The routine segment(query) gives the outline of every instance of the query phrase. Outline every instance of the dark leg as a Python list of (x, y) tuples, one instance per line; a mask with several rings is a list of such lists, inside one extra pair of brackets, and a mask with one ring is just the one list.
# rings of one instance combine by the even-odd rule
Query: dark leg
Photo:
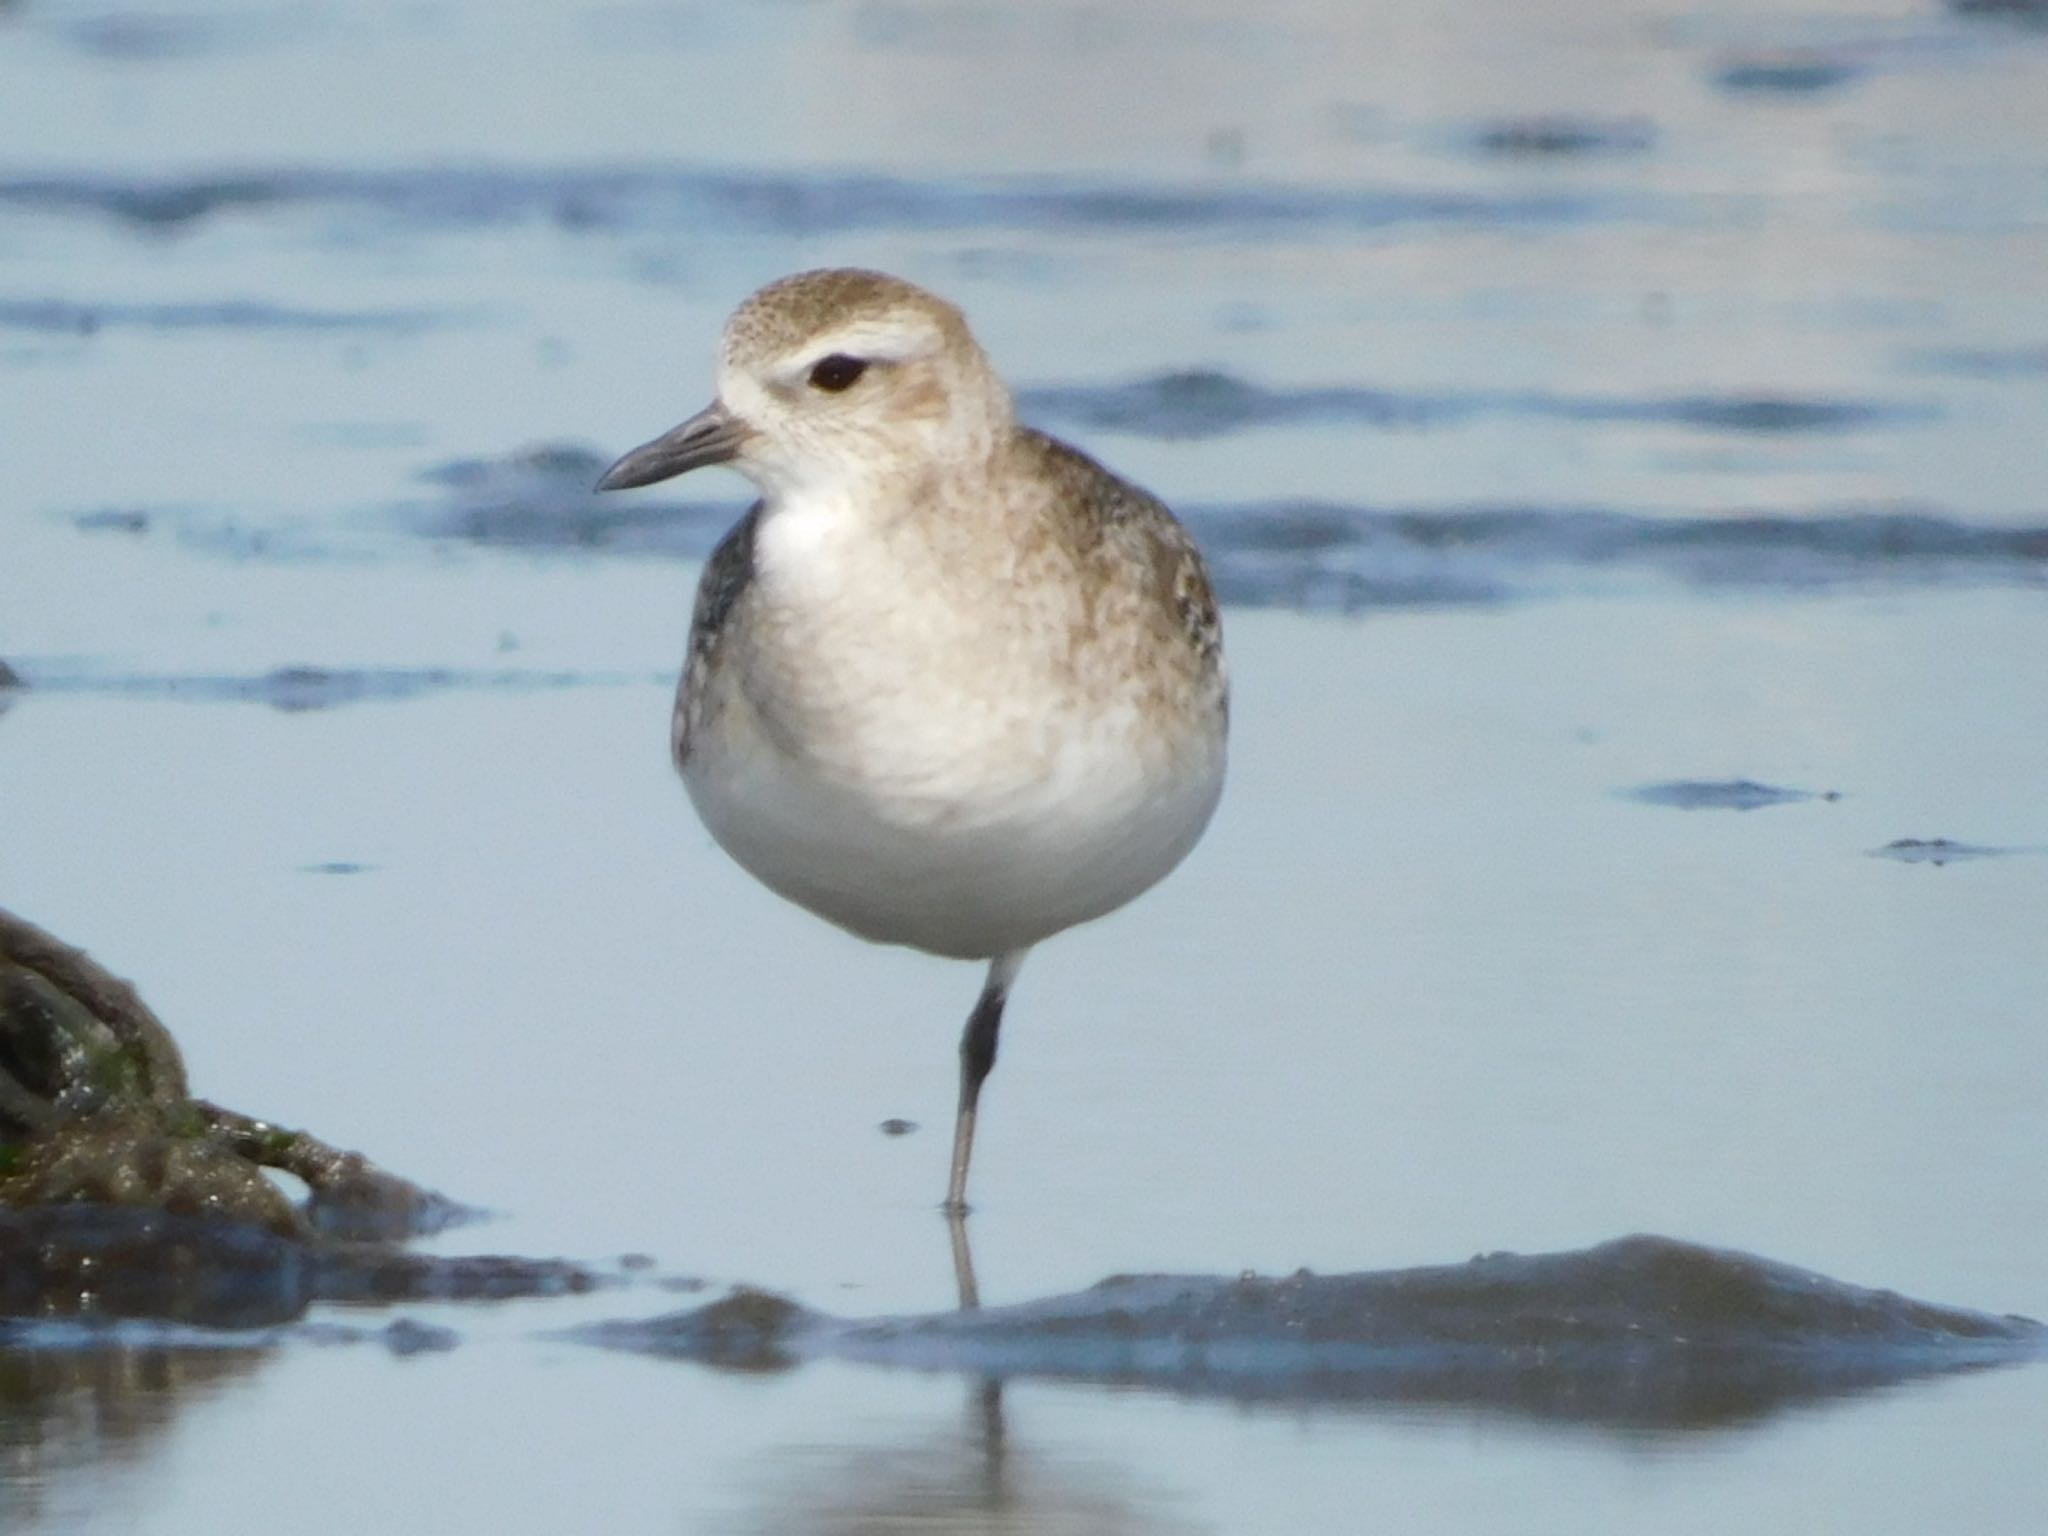
[(985, 985), (963, 1031), (960, 1044), (960, 1088), (950, 1182), (944, 1209), (953, 1215), (966, 1214), (965, 1192), (980, 1091), (994, 1064), (1003, 1009), (1009, 987), (1024, 956), (1022, 951), (997, 957), (991, 963)]

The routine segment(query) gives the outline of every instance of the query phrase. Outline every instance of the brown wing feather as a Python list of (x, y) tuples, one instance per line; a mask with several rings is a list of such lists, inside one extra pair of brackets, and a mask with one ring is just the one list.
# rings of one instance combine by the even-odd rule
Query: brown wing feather
[(734, 611), (753, 580), (755, 535), (763, 504), (757, 501), (722, 539), (707, 562), (698, 587), (686, 660), (679, 684), (672, 724), (672, 758), (679, 771), (688, 759), (692, 735), (702, 708), (702, 683)]

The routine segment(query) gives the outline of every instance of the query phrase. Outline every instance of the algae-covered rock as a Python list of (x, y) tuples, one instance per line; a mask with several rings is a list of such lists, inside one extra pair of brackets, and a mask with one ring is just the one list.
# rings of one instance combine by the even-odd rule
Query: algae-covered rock
[[(203, 1255), (211, 1233), (233, 1258), (225, 1273), (246, 1269), (246, 1251), (304, 1258), (345, 1238), (371, 1247), (444, 1227), (466, 1213), (455, 1203), (386, 1173), (355, 1153), (190, 1096), (182, 1058), (169, 1031), (128, 984), (34, 925), (0, 908), (0, 1203), (12, 1244), (67, 1253), (80, 1239), (79, 1208), (108, 1213), (90, 1226), (96, 1257), (71, 1268), (45, 1266), (34, 1297), (1, 1297), (12, 1311), (69, 1312), (104, 1303), (109, 1255), (136, 1284), (119, 1293), (137, 1298), (124, 1312), (177, 1316), (193, 1303), (177, 1278), (220, 1266)], [(381, 1272), (377, 1259), (359, 1253), (329, 1267), (347, 1276)], [(310, 1191), (304, 1204), (295, 1203), (266, 1170), (290, 1173)], [(177, 1246), (165, 1251), (155, 1216), (179, 1219)], [(286, 1241), (283, 1250), (249, 1242), (258, 1233)], [(307, 1293), (296, 1280), (286, 1291), (302, 1307)]]
[(0, 1180), (0, 1206), (20, 1208), (82, 1202), (208, 1216), (257, 1226), (282, 1235), (304, 1235), (308, 1224), (289, 1198), (261, 1169), (207, 1129), (195, 1114), (183, 1122), (134, 1107), (118, 1107), (54, 1125), (14, 1149)]
[(169, 1033), (128, 984), (108, 974), (82, 953), (0, 908), (0, 1144), (12, 1144), (113, 1107), (170, 1113), (187, 1103), (187, 1086), (182, 1060)]

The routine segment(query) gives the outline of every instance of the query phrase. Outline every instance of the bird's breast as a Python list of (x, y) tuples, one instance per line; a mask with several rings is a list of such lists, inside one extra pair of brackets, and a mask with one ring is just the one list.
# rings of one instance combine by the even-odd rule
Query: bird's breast
[(1027, 562), (948, 562), (944, 545), (849, 537), (828, 518), (774, 514), (759, 529), (750, 591), (688, 702), (701, 722), (683, 769), (693, 802), (718, 841), (761, 880), (813, 910), (866, 936), (956, 954), (993, 954), (1110, 910), (1163, 876), (1193, 845), (1215, 804), (1223, 771), (1222, 711), (1119, 675), (1126, 663), (1091, 639), (1075, 582), (1037, 580)]
[(937, 814), (980, 799), (995, 801), (1043, 782), (1061, 760), (1100, 740), (1114, 758), (1126, 710), (1077, 686), (1077, 613), (1069, 584), (1042, 578), (1002, 542), (953, 541), (910, 526), (877, 525), (873, 514), (821, 500), (779, 507), (765, 518), (758, 536), (754, 587), (743, 632), (730, 638), (726, 681), (744, 697), (769, 745), (821, 777)]

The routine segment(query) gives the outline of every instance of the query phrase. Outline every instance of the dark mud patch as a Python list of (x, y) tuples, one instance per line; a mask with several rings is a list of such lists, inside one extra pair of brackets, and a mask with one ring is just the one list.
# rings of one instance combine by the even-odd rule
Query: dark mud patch
[[(365, 1336), (364, 1330), (347, 1330), (336, 1342), (377, 1342), (396, 1358), (407, 1358), (422, 1354), (448, 1352), (459, 1345), (460, 1335), (455, 1329), (399, 1317)], [(305, 1332), (310, 1333), (315, 1325), (310, 1325)]]
[(612, 459), (594, 449), (576, 443), (540, 443), (497, 457), (456, 459), (426, 468), (419, 474), (422, 481), (447, 486), (451, 491), (495, 503), (527, 494), (545, 501), (575, 490), (596, 499), (595, 485)]
[(44, 334), (90, 337), (108, 330), (377, 334), (411, 336), (448, 324), (452, 317), (424, 311), (326, 311), (239, 300), (152, 304), (0, 299), (0, 327)]
[(1524, 160), (1566, 159), (1593, 156), (1639, 154), (1654, 148), (1657, 137), (1655, 125), (1645, 118), (1600, 119), (1559, 115), (1545, 115), (1501, 120), (1484, 124), (1471, 135), (1473, 147), (1488, 157)]
[(579, 1262), (558, 1258), (538, 1259), (505, 1255), (440, 1256), (398, 1251), (376, 1245), (340, 1244), (323, 1248), (314, 1264), (306, 1300), (385, 1304), (408, 1302), (472, 1302), (575, 1295), (620, 1282), (619, 1276)]
[(121, 508), (105, 508), (77, 514), (72, 517), (73, 526), (85, 533), (112, 533), (128, 535), (143, 535), (151, 529), (151, 516), (147, 510)]
[(1823, 52), (1791, 51), (1745, 55), (1726, 60), (1712, 73), (1715, 86), (1734, 95), (1810, 96), (1828, 92), (1863, 78), (1867, 66), (1853, 59)]
[(403, 518), (410, 531), (431, 538), (452, 538), (484, 546), (576, 550), (698, 558), (708, 553), (736, 519), (739, 510), (727, 504), (685, 503), (598, 494), (595, 482), (614, 458), (576, 443), (534, 445), (498, 457), (457, 459), (423, 470), (420, 480), (443, 489), (442, 504), (408, 509)]
[(1720, 781), (1680, 780), (1655, 783), (1617, 791), (1621, 797), (1646, 804), (1689, 810), (1720, 809), (1743, 811), (1814, 800), (1839, 801), (1840, 791), (1814, 791), (1774, 786), (1744, 779)]
[(273, 46), (305, 31), (311, 12), (283, 10), (227, 16), (114, 9), (67, 20), (55, 28), (55, 34), (79, 54), (119, 64), (159, 64), (239, 54)]
[(332, 668), (296, 665), (254, 675), (140, 674), (93, 670), (60, 661), (44, 664), (24, 663), (30, 670), (22, 686), (44, 695), (80, 694), (202, 703), (257, 703), (285, 713), (301, 713), (358, 704), (403, 702), (439, 693), (481, 690), (527, 692), (591, 686), (615, 686), (647, 680), (634, 673), (430, 668)]
[(2048, 28), (2048, 0), (1948, 0), (1948, 8), (1956, 15), (1972, 19), (2013, 24), (2030, 28)]
[(1665, 397), (1588, 396), (1539, 391), (1470, 390), (1421, 393), (1352, 385), (1269, 387), (1217, 370), (1182, 370), (1119, 383), (1040, 386), (1019, 391), (1019, 405), (1028, 416), (1094, 430), (1173, 440), (1203, 439), (1274, 426), (1346, 424), (1396, 430), (1449, 427), (1496, 415), (1599, 425), (1664, 425), (1704, 432), (1749, 435), (1837, 434), (1873, 428), (1934, 421), (1940, 413), (1931, 403), (1761, 394), (1691, 395)]
[(1747, 1255), (1639, 1235), (1581, 1251), (1533, 1256), (1492, 1253), (1458, 1265), (1336, 1276), (1247, 1277), (1125, 1276), (1080, 1292), (1002, 1308), (867, 1320), (839, 1320), (754, 1291), (666, 1317), (573, 1330), (571, 1338), (608, 1347), (717, 1363), (774, 1366), (826, 1358), (995, 1378), (1064, 1378), (1253, 1401), (1470, 1404), (1551, 1418), (1644, 1428), (1713, 1426), (1756, 1419), (1782, 1407), (1949, 1372), (2038, 1359), (2048, 1346), (2048, 1332), (2031, 1320), (1934, 1305)]
[(1804, 516), (1730, 514), (1700, 517), (1645, 517), (1611, 511), (1512, 507), (1441, 511), (1374, 510), (1330, 503), (1292, 502), (1183, 508), (1183, 518), (1202, 544), (1221, 596), (1230, 603), (1355, 612), (1386, 606), (1480, 603), (1609, 589), (1634, 572), (1707, 589), (1820, 590), (1868, 585), (2048, 585), (2048, 527), (1985, 527), (1930, 514), (1865, 511), (1820, 511)]
[(1926, 839), (1902, 838), (1870, 851), (1870, 856), (1910, 864), (1927, 864), (1940, 867), (1950, 863), (1999, 857), (2030, 850), (1969, 844), (1945, 838)]
[[(229, 176), (135, 178), (49, 175), (0, 178), (0, 204), (40, 215), (100, 217), (152, 233), (239, 211), (363, 215), (386, 229), (422, 234), (538, 223), (578, 234), (702, 234), (708, 228), (803, 239), (872, 231), (1076, 231), (1218, 240), (1335, 236), (1415, 226), (1498, 228), (1551, 227), (1668, 217), (1664, 204), (1649, 194), (1583, 191), (1498, 192), (1400, 187), (1324, 187), (1239, 180), (1207, 185), (1044, 177), (933, 179), (655, 165), (575, 168), (427, 167), (356, 171), (333, 168), (282, 168)], [(360, 239), (363, 218), (321, 219), (311, 225), (315, 238), (339, 243)]]
[(723, 1367), (749, 1371), (782, 1370), (798, 1364), (809, 1352), (802, 1341), (816, 1337), (830, 1321), (773, 1292), (742, 1286), (718, 1300), (683, 1313), (644, 1322), (603, 1323), (570, 1332), (567, 1337), (613, 1347), (680, 1356)]
[(1931, 348), (1913, 352), (1906, 360), (1909, 366), (1923, 371), (1982, 382), (1992, 382), (2025, 379), (2048, 379), (2048, 344), (2035, 346)]

